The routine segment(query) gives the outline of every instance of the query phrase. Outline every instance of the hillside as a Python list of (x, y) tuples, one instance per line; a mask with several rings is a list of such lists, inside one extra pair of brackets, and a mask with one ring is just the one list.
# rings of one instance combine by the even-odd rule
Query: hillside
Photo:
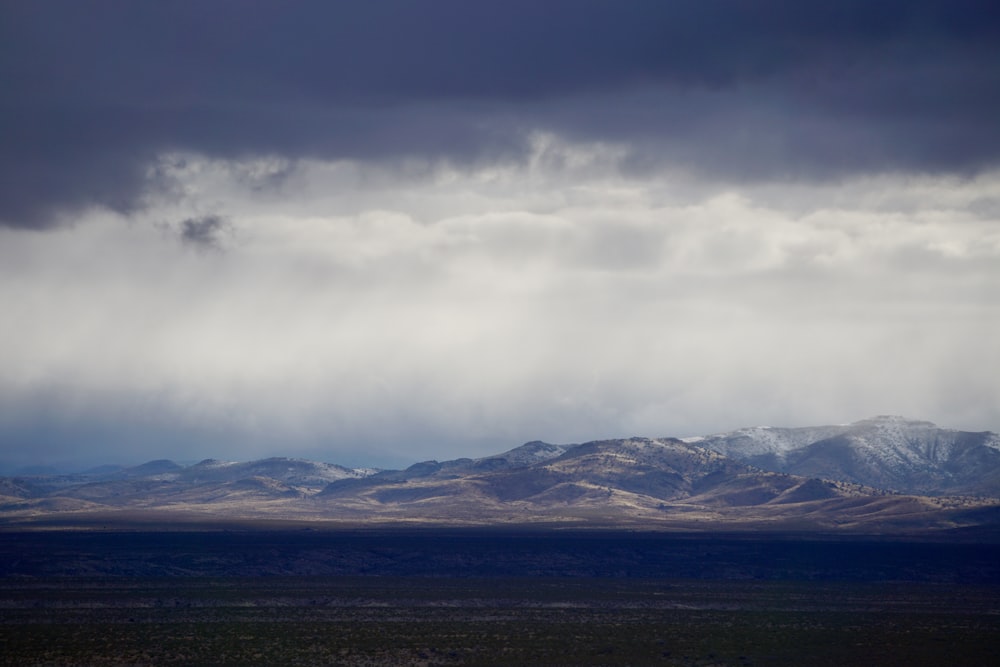
[(798, 428), (755, 427), (693, 439), (696, 444), (752, 465), (778, 472), (850, 482), (909, 494), (993, 496), (1000, 495), (1000, 435), (990, 432), (971, 432), (941, 428), (932, 423), (895, 416), (880, 416), (845, 425)]
[[(27, 476), (0, 479), (0, 521), (11, 525), (55, 521), (113, 521), (117, 518), (288, 519), (376, 524), (505, 525), (516, 524), (630, 526), (650, 528), (844, 530), (868, 532), (913, 532), (997, 523), (1000, 501), (983, 497), (905, 494), (827, 473), (841, 474), (841, 467), (814, 468), (822, 474), (801, 475), (760, 465), (777, 461), (789, 469), (824, 460), (820, 454), (846, 441), (899, 453), (898, 438), (894, 450), (870, 434), (886, 431), (869, 419), (838, 432), (839, 426), (810, 429), (750, 429), (691, 442), (672, 438), (629, 438), (560, 446), (535, 441), (490, 457), (421, 462), (403, 470), (373, 471), (295, 459), (275, 458), (246, 462), (205, 461), (186, 467), (162, 459), (132, 468), (114, 468), (67, 476)], [(922, 449), (957, 467), (962, 452), (981, 453), (982, 443), (938, 438), (936, 446)], [(966, 471), (964, 482), (981, 492), (987, 483)], [(933, 469), (923, 471), (924, 479), (938, 479)], [(893, 432), (905, 434), (908, 423)]]

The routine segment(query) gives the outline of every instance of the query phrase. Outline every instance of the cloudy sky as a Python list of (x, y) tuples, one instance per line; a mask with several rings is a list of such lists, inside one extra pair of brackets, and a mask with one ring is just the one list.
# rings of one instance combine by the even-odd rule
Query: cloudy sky
[(355, 465), (403, 466), (422, 459), (485, 455), (535, 439), (564, 443), (628, 435), (685, 436), (760, 424), (789, 426), (848, 422), (879, 414), (902, 414), (965, 430), (1000, 430), (1000, 13), (993, 1), (724, 2), (486, 1), (265, 2), (252, 0), (161, 3), (3, 0), (0, 17), (0, 465), (78, 464), (290, 455)]

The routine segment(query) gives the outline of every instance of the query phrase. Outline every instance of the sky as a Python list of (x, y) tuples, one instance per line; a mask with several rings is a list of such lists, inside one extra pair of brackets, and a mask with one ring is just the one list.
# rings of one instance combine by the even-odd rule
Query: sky
[(676, 0), (269, 2), (254, 0), (157, 3), (3, 0), (0, 4), (0, 446), (0, 467), (295, 456), (343, 464), (400, 467), (420, 460), (484, 456), (536, 439), (565, 444), (610, 437), (703, 435), (754, 425), (795, 426), (850, 422), (880, 414), (901, 414), (964, 430), (1000, 431), (1000, 10), (994, 2), (898, 0), (837, 2)]

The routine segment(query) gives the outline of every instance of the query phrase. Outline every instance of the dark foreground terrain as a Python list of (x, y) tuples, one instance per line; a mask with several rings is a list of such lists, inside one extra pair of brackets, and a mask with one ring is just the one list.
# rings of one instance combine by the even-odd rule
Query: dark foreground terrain
[(910, 541), (787, 535), (760, 536), (494, 530), (215, 530), (77, 531), (11, 532), (0, 534), (0, 661), (4, 665), (451, 665), (944, 665), (993, 665), (1000, 637), (1000, 546), (992, 543)]

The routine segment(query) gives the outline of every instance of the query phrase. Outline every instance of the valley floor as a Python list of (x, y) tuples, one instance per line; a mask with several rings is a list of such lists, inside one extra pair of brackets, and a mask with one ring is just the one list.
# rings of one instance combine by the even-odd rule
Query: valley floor
[(282, 577), (243, 579), (5, 581), (0, 589), (3, 609), (0, 631), (0, 663), (8, 665), (622, 665), (992, 665), (1000, 624), (997, 589), (919, 584), (881, 584), (566, 578)]
[(284, 531), (231, 530), (7, 532), (0, 543), (0, 665), (668, 665), (991, 665), (1000, 633), (1000, 546), (992, 543), (958, 543), (784, 535), (693, 535), (495, 530)]

